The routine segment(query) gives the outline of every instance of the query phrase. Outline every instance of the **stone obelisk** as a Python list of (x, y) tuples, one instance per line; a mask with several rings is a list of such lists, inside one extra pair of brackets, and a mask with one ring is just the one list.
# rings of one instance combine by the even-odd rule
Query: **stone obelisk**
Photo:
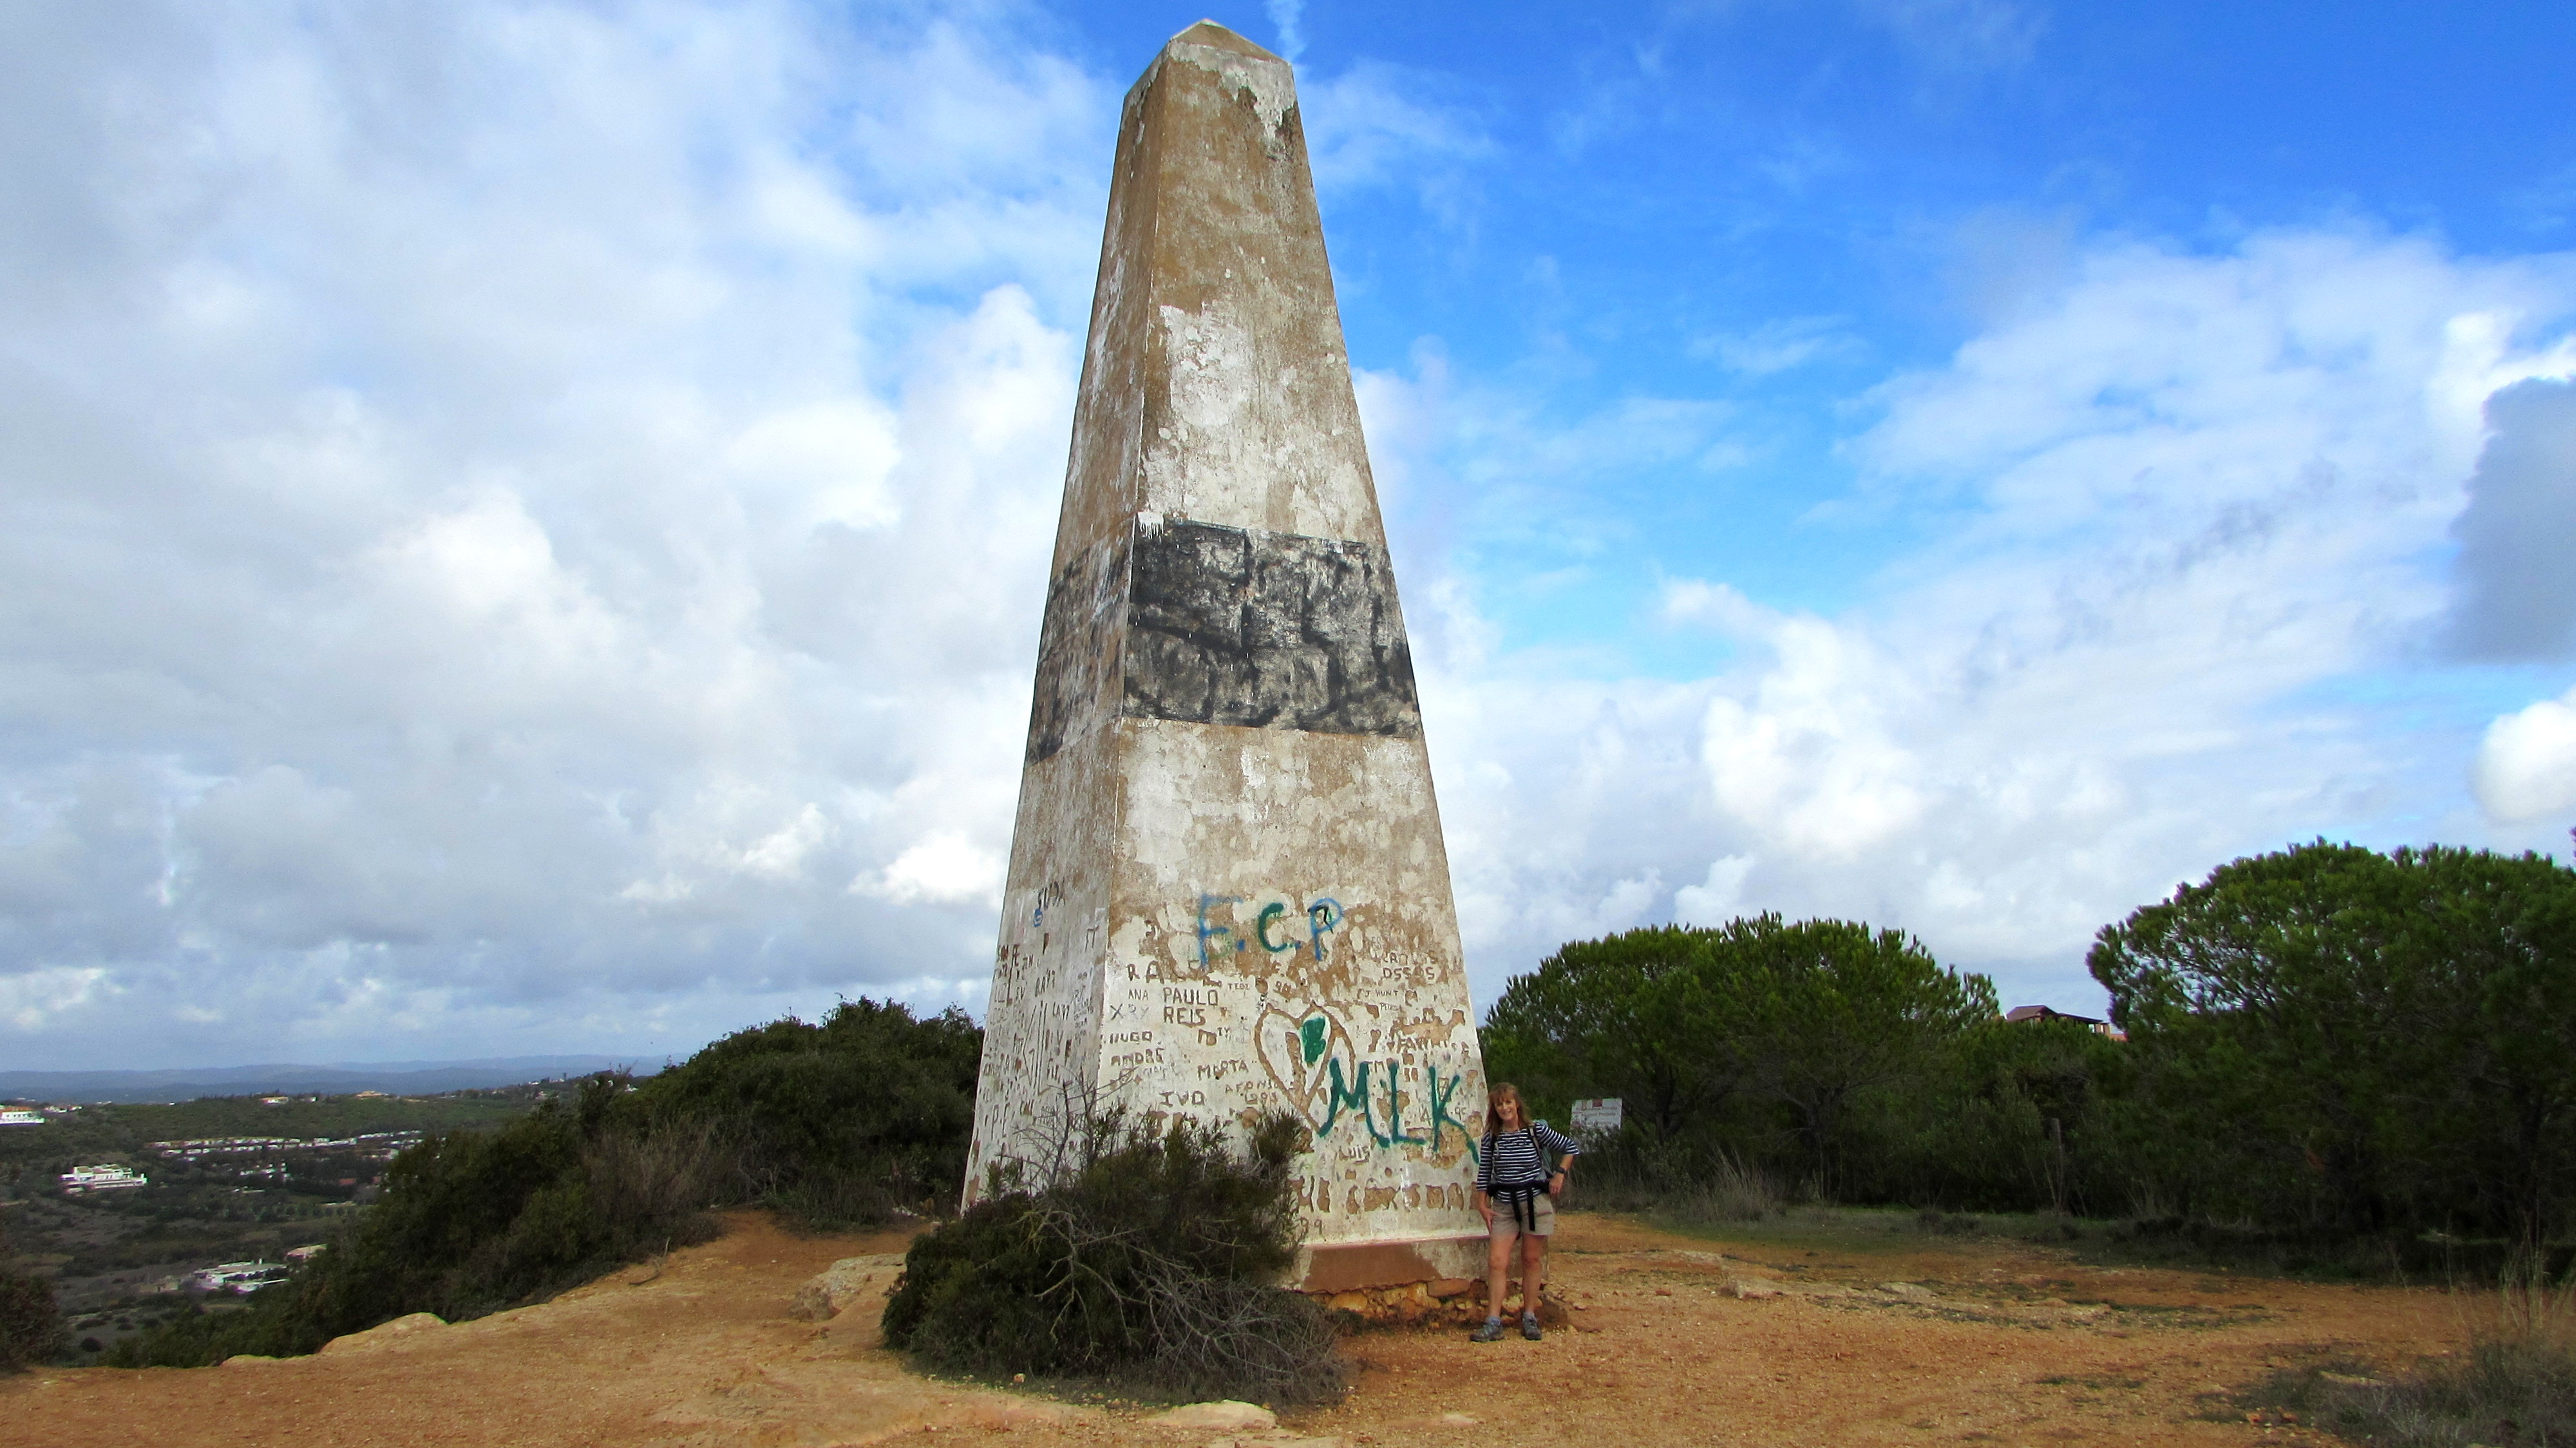
[(1470, 1201), (1484, 1084), (1410, 656), (1357, 411), (1289, 65), (1231, 32), (1205, 21), (1173, 38), (1126, 96), (1042, 636), (977, 1103), (968, 1200), (994, 1163), (1042, 1161), (1069, 1101), (1126, 1106), (1132, 1119), (1249, 1124), (1271, 1108), (1297, 1114), (1314, 1133), (1300, 1181), (1307, 1238), (1295, 1284), (1321, 1293), (1479, 1275), (1484, 1234)]

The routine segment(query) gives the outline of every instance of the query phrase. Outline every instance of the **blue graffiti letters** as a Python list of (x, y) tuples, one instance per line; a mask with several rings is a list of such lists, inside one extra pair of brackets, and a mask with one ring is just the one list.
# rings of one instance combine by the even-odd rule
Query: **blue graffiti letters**
[(1343, 912), (1337, 902), (1328, 898), (1318, 898), (1309, 905), (1306, 912), (1315, 959), (1320, 964), (1326, 959), (1325, 935), (1337, 929), (1343, 918)]
[(1234, 951), (1241, 952), (1246, 946), (1231, 927), (1213, 923), (1210, 919), (1210, 907), (1217, 905), (1239, 903), (1241, 897), (1202, 894), (1199, 898), (1197, 917), (1197, 939), (1199, 964), (1203, 970), (1211, 966), (1211, 943), (1219, 940), (1232, 941)]
[[(1343, 929), (1348, 914), (1337, 900), (1319, 896), (1300, 907), (1294, 894), (1268, 899), (1254, 913), (1231, 908), (1262, 898), (1203, 893), (1198, 897), (1196, 926), (1198, 961), (1203, 970), (1229, 955), (1246, 953), (1256, 941), (1269, 956), (1291, 955), (1302, 946), (1311, 946), (1316, 963), (1324, 963), (1330, 951), (1325, 937)], [(1302, 914), (1307, 934), (1300, 939), (1292, 922)], [(1242, 928), (1248, 913), (1252, 930)]]

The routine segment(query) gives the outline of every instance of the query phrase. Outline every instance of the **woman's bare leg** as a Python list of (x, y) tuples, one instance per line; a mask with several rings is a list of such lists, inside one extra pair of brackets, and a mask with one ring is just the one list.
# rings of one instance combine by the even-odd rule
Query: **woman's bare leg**
[(1504, 1294), (1507, 1285), (1514, 1243), (1511, 1239), (1497, 1238), (1491, 1240), (1489, 1251), (1487, 1308), (1489, 1317), (1499, 1318), (1504, 1312)]
[(1538, 1310), (1544, 1276), (1544, 1265), (1548, 1238), (1534, 1234), (1525, 1234), (1521, 1237), (1522, 1273), (1522, 1311), (1526, 1314), (1535, 1314)]

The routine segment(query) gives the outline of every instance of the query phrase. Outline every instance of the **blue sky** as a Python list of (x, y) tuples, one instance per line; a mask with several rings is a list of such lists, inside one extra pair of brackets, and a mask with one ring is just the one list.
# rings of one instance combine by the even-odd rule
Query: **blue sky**
[[(2576, 28), (2561, 8), (2281, 12), (2260, 6), (1853, 5), (1684, 6), (1582, 18), (1426, 6), (1402, 16), (1296, 8), (1309, 84), (1431, 97), (1453, 142), (1424, 179), (1332, 188), (1331, 217), (1355, 361), (1400, 374), (1426, 337), (1479, 374), (1524, 378), (1536, 404), (1561, 423), (1640, 396), (1724, 407), (1723, 435), (1759, 458), (1714, 480), (1690, 463), (1615, 466), (1584, 480), (1549, 521), (1647, 567), (1565, 597), (1494, 601), (1519, 638), (1604, 644), (1651, 595), (1651, 570), (1725, 577), (1781, 606), (1842, 607), (1942, 520), (1899, 514), (1802, 529), (1815, 504), (1850, 493), (1855, 469), (1836, 450), (1868, 413), (1870, 385), (1904, 369), (1933, 366), (2088, 245), (2129, 236), (2191, 254), (2220, 254), (2267, 227), (2328, 228), (2422, 237), (2468, 255), (2564, 249), (2576, 207), (2576, 124), (2556, 101), (2549, 59)], [(1493, 571), (1559, 572), (1552, 530), (1490, 518), (1477, 555)], [(1704, 659), (1628, 637), (1630, 665), (1688, 674)]]
[[(246, 3), (0, 9), (0, 568), (0, 1054), (25, 1068), (685, 1051), (730, 1028), (862, 993), (980, 1006), (1118, 97), (1163, 41), (1202, 12), (1119, 6), (477, 3), (377, 9)], [(2575, 818), (2576, 129), (2551, 66), (2576, 48), (2565, 6), (2248, 7), (1887, 0), (1633, 8), (1267, 5), (1214, 18), (1295, 59), (1341, 305), (1411, 627), (1478, 1000), (1568, 938), (1764, 909), (1903, 927), (2016, 1002), (2098, 1003), (2080, 962), (2094, 930), (2232, 857), (2313, 837), (2555, 851)]]

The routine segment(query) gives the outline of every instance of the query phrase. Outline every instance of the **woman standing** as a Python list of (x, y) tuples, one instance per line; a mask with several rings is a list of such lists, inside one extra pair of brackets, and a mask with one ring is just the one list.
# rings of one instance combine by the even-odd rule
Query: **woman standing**
[(1562, 1191), (1572, 1160), (1582, 1148), (1540, 1122), (1531, 1122), (1516, 1086), (1506, 1083), (1491, 1087), (1476, 1180), (1478, 1209), (1489, 1229), (1488, 1318), (1470, 1337), (1475, 1342), (1492, 1342), (1502, 1337), (1502, 1301), (1516, 1240), (1522, 1257), (1521, 1335), (1534, 1342), (1542, 1336), (1537, 1314), (1547, 1242), (1554, 1229), (1553, 1197)]

